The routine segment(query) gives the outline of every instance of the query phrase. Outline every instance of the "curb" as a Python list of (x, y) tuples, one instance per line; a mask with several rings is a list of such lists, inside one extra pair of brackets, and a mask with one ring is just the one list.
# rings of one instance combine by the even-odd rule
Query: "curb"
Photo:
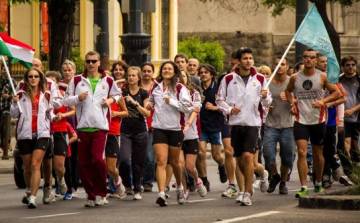
[(0, 168), (0, 174), (8, 174), (13, 173), (13, 168), (14, 170), (13, 166), (11, 167), (4, 167)]
[(360, 210), (360, 195), (348, 195), (344, 194), (352, 187), (348, 187), (348, 188), (336, 190), (331, 192), (317, 195), (307, 196), (303, 196), (299, 198), (299, 207), (305, 208), (318, 209), (327, 209), (350, 210)]

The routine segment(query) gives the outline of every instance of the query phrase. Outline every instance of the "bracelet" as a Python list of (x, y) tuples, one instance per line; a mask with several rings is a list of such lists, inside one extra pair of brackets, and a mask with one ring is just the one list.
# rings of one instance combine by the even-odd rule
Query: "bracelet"
[(136, 109), (139, 105), (139, 104), (138, 101), (135, 105)]

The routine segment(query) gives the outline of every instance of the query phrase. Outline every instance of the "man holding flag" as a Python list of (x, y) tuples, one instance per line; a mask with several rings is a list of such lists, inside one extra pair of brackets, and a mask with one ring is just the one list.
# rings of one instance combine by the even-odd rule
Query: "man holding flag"
[[(317, 61), (316, 52), (312, 49), (307, 49), (303, 54), (304, 70), (297, 73), (291, 76), (289, 83), (285, 91), (286, 97), (291, 106), (290, 111), (291, 114), (295, 115), (294, 134), (298, 151), (298, 169), (301, 186), (301, 190), (296, 194), (296, 198), (308, 194), (307, 185), (307, 174), (308, 170), (306, 158), (308, 140), (310, 139), (312, 146), (314, 163), (316, 175), (316, 179), (314, 192), (318, 193), (323, 191), (322, 184), (322, 176), (324, 165), (323, 149), (325, 134), (326, 108), (325, 104), (331, 102), (340, 98), (341, 94), (338, 88), (333, 84), (328, 81), (326, 73), (320, 71), (315, 68)], [(325, 87), (330, 93), (329, 97), (324, 98), (325, 92)]]

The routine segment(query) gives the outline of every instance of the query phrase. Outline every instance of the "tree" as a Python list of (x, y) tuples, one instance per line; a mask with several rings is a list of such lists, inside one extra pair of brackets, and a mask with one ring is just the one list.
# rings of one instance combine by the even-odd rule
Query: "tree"
[[(74, 25), (74, 20), (75, 4), (80, 0), (8, 0), (14, 4), (19, 3), (45, 2), (48, 4), (48, 8), (50, 37), (49, 40), (50, 40), (49, 65), (49, 70), (61, 70), (61, 63), (67, 59), (71, 58), (71, 45), (73, 41)], [(106, 0), (89, 0), (93, 2), (102, 1), (108, 1)]]
[[(347, 7), (351, 6), (355, 2), (359, 2), (360, 0), (309, 0), (310, 2), (315, 3), (316, 7), (324, 22), (324, 24), (327, 30), (337, 57), (338, 61), (340, 61), (341, 54), (340, 45), (340, 39), (338, 34), (334, 27), (328, 18), (326, 10), (326, 4), (331, 3), (338, 3), (342, 6)], [(294, 9), (296, 5), (296, 1), (304, 1), (302, 0), (261, 0), (261, 3), (269, 8), (272, 8), (272, 15), (275, 16), (281, 15), (285, 9)], [(204, 2), (210, 1), (208, 2), (213, 2), (219, 6), (225, 8), (224, 5), (227, 0), (198, 0)], [(239, 4), (244, 4), (244, 1), (238, 0)], [(252, 2), (257, 0), (245, 0), (248, 2)]]

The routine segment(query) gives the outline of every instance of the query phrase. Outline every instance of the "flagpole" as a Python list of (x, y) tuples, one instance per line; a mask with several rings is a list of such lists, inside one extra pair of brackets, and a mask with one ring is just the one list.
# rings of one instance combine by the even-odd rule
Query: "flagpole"
[(265, 87), (265, 89), (268, 89), (269, 86), (278, 70), (282, 62), (288, 53), (295, 40), (295, 38), (293, 37), (287, 48), (284, 53), (277, 65), (271, 76), (268, 81)]
[[(10, 75), (9, 70), (7, 66), (7, 64), (5, 60), (3, 55), (1, 55), (2, 60), (7, 74), (8, 79), (12, 89), (14, 96), (16, 95), (15, 87), (14, 87), (11, 76)], [(18, 104), (19, 112), (22, 113), (22, 109), (21, 108), (19, 100), (17, 103)]]

